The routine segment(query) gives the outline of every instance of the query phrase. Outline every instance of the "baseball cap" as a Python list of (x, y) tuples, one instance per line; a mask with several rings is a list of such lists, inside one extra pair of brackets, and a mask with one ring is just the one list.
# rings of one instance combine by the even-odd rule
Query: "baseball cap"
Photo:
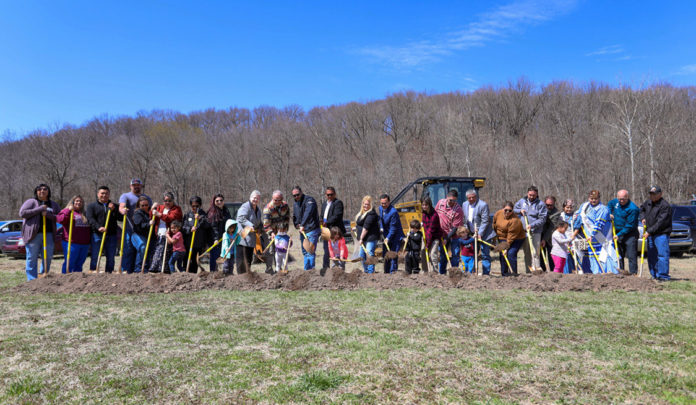
[(650, 194), (657, 193), (661, 193), (662, 191), (660, 187), (654, 185), (650, 187), (649, 192)]
[(142, 181), (140, 179), (136, 178), (135, 178), (133, 179), (132, 179), (130, 184), (132, 185), (137, 184), (142, 185)]

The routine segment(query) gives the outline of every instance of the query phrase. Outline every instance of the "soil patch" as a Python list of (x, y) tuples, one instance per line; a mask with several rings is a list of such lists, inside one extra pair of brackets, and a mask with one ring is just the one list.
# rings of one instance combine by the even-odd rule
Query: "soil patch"
[(468, 290), (512, 290), (516, 289), (543, 292), (578, 291), (640, 291), (647, 292), (661, 290), (663, 286), (648, 278), (619, 275), (566, 275), (555, 273), (536, 275), (522, 275), (514, 277), (482, 276), (463, 274), (459, 271), (451, 271), (449, 275), (441, 275), (430, 272), (410, 275), (400, 271), (394, 274), (366, 274), (357, 269), (350, 273), (335, 267), (322, 274), (319, 270), (293, 270), (286, 274), (269, 274), (254, 272), (237, 275), (224, 275), (219, 272), (194, 274), (182, 273), (172, 274), (134, 274), (130, 275), (73, 273), (68, 275), (50, 274), (46, 277), (21, 284), (11, 289), (12, 292), (30, 294), (53, 293), (93, 293), (116, 294), (163, 293), (195, 291), (210, 289), (249, 290), (276, 290), (297, 291), (375, 289), (379, 290), (401, 288), (454, 288)]

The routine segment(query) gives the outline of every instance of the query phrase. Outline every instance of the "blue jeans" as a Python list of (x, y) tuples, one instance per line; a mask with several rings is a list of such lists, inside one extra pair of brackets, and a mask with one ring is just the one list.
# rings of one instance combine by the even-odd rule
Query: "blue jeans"
[[(482, 273), (484, 275), (489, 275), (491, 268), (491, 263), (490, 246), (487, 245), (479, 241), (478, 245), (480, 249), (481, 253), (481, 257)], [(493, 238), (485, 241), (487, 242), (493, 244)]]
[[(82, 272), (83, 265), (86, 260), (89, 251), (90, 245), (88, 244), (78, 244), (72, 243), (70, 247), (70, 265), (69, 263), (70, 272)], [(66, 266), (68, 246), (68, 241), (62, 241), (62, 245), (65, 258), (62, 267), (62, 273), (65, 274), (66, 272)]]
[(127, 230), (125, 236), (123, 248), (123, 255), (121, 259), (121, 270), (130, 274), (134, 271), (135, 264), (137, 252), (137, 249), (133, 240), (133, 233), (131, 230)]
[[(445, 250), (444, 240), (441, 240), (439, 246), (440, 253), (439, 274), (447, 274), (447, 256)], [(451, 267), (458, 267), (459, 263), (459, 248), (449, 250), (447, 252), (450, 256), (450, 263), (449, 263)]]
[[(320, 229), (317, 229), (307, 232), (306, 233), (309, 242), (315, 246), (315, 253), (310, 253), (304, 249), (304, 246), (302, 246), (302, 251), (304, 259), (304, 270), (310, 270), (315, 267), (316, 249), (317, 244), (320, 233)], [(300, 241), (301, 245), (305, 238), (301, 232), (300, 237)]]
[(474, 265), (475, 263), (474, 256), (460, 256), (461, 269), (463, 272), (472, 273), (474, 272)]
[(209, 257), (210, 262), (209, 263), (209, 272), (213, 272), (217, 271), (217, 260), (221, 255), (221, 244), (219, 244), (212, 249), (211, 249)]
[[(573, 257), (574, 253), (568, 253), (566, 262), (563, 270), (563, 274), (571, 274), (575, 269), (575, 259), (573, 259)], [(575, 257), (577, 260), (577, 255)]]
[(184, 262), (186, 258), (186, 252), (175, 251), (172, 254), (168, 262), (170, 273), (174, 274), (177, 270), (177, 267), (180, 272), (186, 271), (185, 270)]
[[(131, 241), (136, 253), (135, 252), (135, 256), (133, 272), (138, 273), (143, 269), (143, 259), (145, 262), (144, 273), (147, 273), (149, 269), (149, 260), (144, 260), (145, 252), (147, 244), (147, 236), (143, 236), (133, 233), (131, 236)], [(148, 251), (148, 259), (152, 254), (152, 245)]]
[[(106, 257), (106, 264), (105, 271), (108, 273), (112, 273), (115, 265), (115, 256), (119, 241), (116, 235), (106, 235), (103, 252)], [(91, 236), (91, 247), (90, 270), (97, 270), (97, 264), (98, 258), (102, 237), (102, 235), (94, 233)]]
[(665, 234), (660, 235), (649, 235), (647, 242), (648, 263), (651, 276), (656, 279), (661, 280), (670, 280), (669, 271), (669, 235)]
[[(372, 264), (367, 265), (365, 262), (367, 256), (361, 246), (360, 251), (360, 257), (362, 258), (363, 268), (365, 273), (374, 273), (375, 266)], [(364, 243), (365, 248), (370, 256), (374, 256), (377, 243), (377, 241), (368, 241)]]
[[(384, 270), (385, 274), (389, 274), (398, 270), (398, 259), (388, 259), (384, 258)], [(402, 238), (394, 241), (390, 240), (388, 245), (390, 250), (398, 252), (401, 245)], [(382, 252), (383, 256), (384, 257), (388, 251), (385, 246)]]
[(46, 269), (43, 268), (43, 261), (39, 272), (37, 263), (39, 258), (43, 256), (43, 237), (41, 233), (37, 234), (31, 241), (27, 243), (25, 241), (26, 255), (26, 269), (27, 281), (32, 280), (37, 278), (37, 274), (46, 272), (47, 274), (50, 269), (50, 265), (54, 250), (54, 238), (52, 232), (46, 232)]
[(510, 264), (510, 268), (508, 268), (507, 263), (504, 256), (501, 251), (500, 257), (501, 267), (502, 270), (501, 273), (504, 277), (511, 274), (517, 274), (517, 256), (518, 252), (522, 246), (526, 239), (520, 239), (516, 240), (511, 244), (506, 253), (507, 258)]

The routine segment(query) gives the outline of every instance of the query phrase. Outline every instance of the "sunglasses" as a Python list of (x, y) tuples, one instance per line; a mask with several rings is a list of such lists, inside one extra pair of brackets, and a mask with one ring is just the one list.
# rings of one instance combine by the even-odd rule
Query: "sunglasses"
[(38, 191), (48, 191), (48, 188), (46, 187), (42, 187), (38, 188)]
[(166, 203), (170, 203), (173, 201), (170, 199), (165, 199), (164, 202)]
[(327, 193), (326, 195), (327, 197), (331, 197), (335, 195), (334, 193)]
[(192, 208), (198, 208), (201, 206), (196, 204), (195, 205), (191, 205)]
[(554, 204), (546, 204), (547, 207), (554, 207)]
[(504, 209), (504, 212), (512, 212), (513, 210), (508, 209)]
[(293, 194), (293, 196), (292, 194), (293, 198), (299, 198), (300, 196), (300, 194)]

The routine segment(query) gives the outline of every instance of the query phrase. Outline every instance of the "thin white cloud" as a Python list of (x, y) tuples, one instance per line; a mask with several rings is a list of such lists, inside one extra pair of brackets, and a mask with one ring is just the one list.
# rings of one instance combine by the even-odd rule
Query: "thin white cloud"
[(609, 45), (611, 46), (606, 46), (592, 52), (586, 53), (585, 56), (593, 56), (612, 55), (621, 54), (625, 52), (622, 46), (620, 45)]
[(679, 69), (676, 73), (678, 75), (692, 75), (696, 74), (696, 64), (692, 64), (690, 65), (685, 65), (680, 68)]
[(575, 6), (575, 0), (559, 0), (551, 1), (523, 0), (501, 6), (489, 12), (479, 15), (476, 20), (468, 24), (464, 29), (445, 34), (443, 38), (417, 41), (402, 45), (372, 45), (357, 49), (356, 53), (367, 57), (374, 62), (403, 69), (415, 68), (424, 64), (436, 62), (456, 52), (484, 45), (489, 42), (505, 38), (516, 32), (523, 30), (526, 26), (533, 26), (552, 19), (557, 16), (568, 12)]

